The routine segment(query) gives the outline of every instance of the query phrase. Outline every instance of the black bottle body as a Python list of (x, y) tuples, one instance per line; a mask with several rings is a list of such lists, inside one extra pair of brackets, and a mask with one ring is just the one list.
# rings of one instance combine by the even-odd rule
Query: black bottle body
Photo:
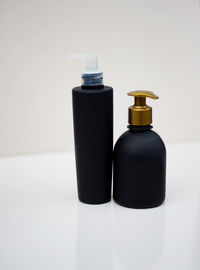
[(106, 86), (94, 87), (77, 87), (72, 89), (73, 105), (74, 135), (75, 148), (78, 195), (81, 202), (92, 204), (98, 204), (110, 201), (111, 195), (112, 162), (113, 136), (113, 88)]
[(120, 205), (132, 208), (149, 208), (161, 205), (165, 198), (166, 158), (166, 151), (164, 143), (157, 133), (151, 130), (152, 126), (129, 126), (130, 129), (120, 136), (116, 144), (114, 150), (114, 161), (113, 192), (114, 200)]

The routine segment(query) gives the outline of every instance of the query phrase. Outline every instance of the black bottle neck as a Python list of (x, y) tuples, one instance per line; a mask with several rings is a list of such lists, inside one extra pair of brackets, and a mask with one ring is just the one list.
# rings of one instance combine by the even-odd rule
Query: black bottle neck
[(90, 89), (88, 90), (93, 89), (100, 89), (104, 88), (104, 85), (99, 85), (91, 86), (81, 85), (81, 88), (84, 89)]
[(138, 132), (142, 132), (150, 130), (154, 127), (151, 125), (139, 126), (129, 125), (126, 127), (130, 129), (130, 131)]

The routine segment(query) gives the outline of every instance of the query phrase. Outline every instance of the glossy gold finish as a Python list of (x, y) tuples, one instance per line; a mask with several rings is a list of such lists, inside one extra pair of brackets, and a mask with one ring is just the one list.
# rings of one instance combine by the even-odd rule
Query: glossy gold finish
[(144, 98), (148, 97), (154, 99), (158, 99), (159, 97), (152, 92), (151, 91), (143, 90), (138, 90), (129, 92), (128, 93), (129, 96), (140, 97), (144, 97)]
[(152, 123), (152, 109), (150, 106), (146, 105), (146, 98), (148, 97), (154, 99), (158, 99), (158, 95), (157, 97), (153, 92), (149, 91), (132, 91), (127, 94), (130, 96), (136, 97), (135, 98), (135, 103), (134, 105), (129, 107), (129, 124), (138, 126), (148, 125)]

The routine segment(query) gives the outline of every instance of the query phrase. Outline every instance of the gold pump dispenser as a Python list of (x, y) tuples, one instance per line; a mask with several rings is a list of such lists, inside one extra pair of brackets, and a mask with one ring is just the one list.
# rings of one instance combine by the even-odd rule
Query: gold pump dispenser
[(143, 91), (137, 90), (139, 91), (132, 91), (127, 94), (130, 96), (136, 97), (135, 98), (135, 103), (134, 105), (129, 107), (129, 124), (132, 125), (139, 126), (150, 125), (152, 122), (152, 109), (150, 106), (146, 105), (146, 98), (148, 97), (153, 99), (157, 99), (160, 98), (153, 93), (154, 92), (148, 91)]

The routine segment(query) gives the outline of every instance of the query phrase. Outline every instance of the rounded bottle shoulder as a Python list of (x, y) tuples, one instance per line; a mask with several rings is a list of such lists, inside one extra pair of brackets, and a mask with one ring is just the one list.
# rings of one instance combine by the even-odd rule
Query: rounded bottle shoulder
[(114, 148), (114, 153), (118, 152), (123, 153), (123, 152), (130, 153), (134, 153), (138, 152), (147, 153), (166, 152), (165, 144), (161, 138), (157, 133), (152, 130), (150, 130), (142, 132), (134, 132), (130, 130), (128, 130), (122, 134), (117, 141)]

